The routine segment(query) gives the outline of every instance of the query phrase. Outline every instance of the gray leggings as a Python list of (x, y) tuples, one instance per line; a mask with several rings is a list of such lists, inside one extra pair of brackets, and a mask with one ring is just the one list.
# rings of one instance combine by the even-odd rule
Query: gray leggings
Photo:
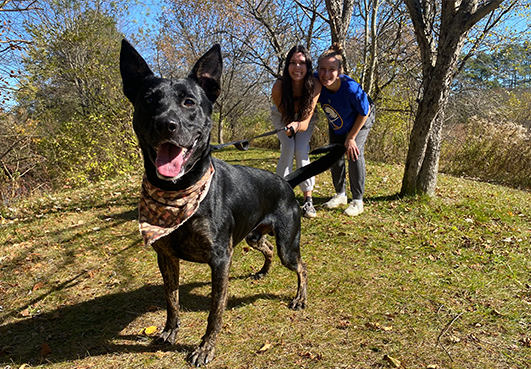
[[(307, 130), (303, 132), (298, 132), (294, 138), (289, 138), (284, 131), (277, 133), (277, 135), (281, 144), (281, 154), (277, 165), (276, 174), (282, 177), (284, 177), (292, 172), (294, 157), (297, 168), (310, 164), (309, 154), (308, 156), (310, 146), (309, 142), (311, 138), (315, 122), (317, 119), (317, 114), (314, 114), (311, 119)], [(282, 121), (282, 116), (274, 104), (271, 108), (271, 117), (274, 128), (282, 128), (286, 126)], [(312, 191), (315, 184), (315, 178), (312, 177), (300, 183), (299, 187), (303, 192)]]
[[(365, 188), (366, 169), (365, 165), (364, 152), (365, 143), (369, 133), (375, 121), (375, 106), (371, 104), (370, 113), (364, 125), (357, 135), (355, 140), (360, 152), (357, 160), (348, 160), (350, 189), (352, 193), (353, 200), (362, 200)], [(336, 193), (346, 193), (346, 173), (345, 158), (343, 157), (331, 167), (331, 172), (334, 186)], [(337, 143), (344, 144), (347, 137), (348, 133), (340, 135), (335, 134), (332, 128), (329, 125), (329, 133), (330, 143)]]

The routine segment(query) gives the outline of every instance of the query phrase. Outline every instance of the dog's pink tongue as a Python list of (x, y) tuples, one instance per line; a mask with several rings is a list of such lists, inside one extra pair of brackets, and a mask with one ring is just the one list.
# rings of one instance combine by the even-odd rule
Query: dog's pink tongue
[(157, 153), (156, 164), (158, 172), (162, 175), (168, 177), (176, 177), (180, 173), (183, 162), (183, 153), (181, 148), (169, 143), (165, 143), (160, 146)]

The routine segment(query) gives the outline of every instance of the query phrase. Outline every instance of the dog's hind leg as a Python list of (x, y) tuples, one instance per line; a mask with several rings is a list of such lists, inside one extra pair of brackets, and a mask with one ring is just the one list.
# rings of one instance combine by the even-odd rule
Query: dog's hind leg
[(173, 257), (169, 257), (159, 250), (157, 250), (158, 264), (163, 278), (164, 284), (165, 296), (167, 312), (167, 318), (164, 330), (159, 336), (159, 340), (173, 344), (175, 343), (176, 337), (180, 327), (179, 312), (179, 267), (180, 259)]
[(260, 271), (256, 273), (251, 275), (251, 278), (256, 279), (261, 279), (266, 276), (270, 269), (274, 253), (274, 247), (265, 237), (258, 229), (254, 229), (245, 239), (248, 245), (262, 253), (264, 257), (264, 264)]
[(307, 271), (306, 264), (299, 259), (299, 262), (295, 270), (297, 274), (298, 278), (298, 286), (297, 293), (294, 299), (289, 303), (289, 308), (295, 310), (301, 310), (306, 308), (307, 300)]
[(284, 266), (297, 273), (298, 281), (298, 285), (297, 292), (295, 297), (288, 306), (290, 309), (297, 310), (301, 310), (306, 308), (307, 300), (307, 270), (306, 265), (302, 260), (300, 254), (300, 231), (294, 237), (286, 237), (288, 236), (280, 231), (276, 233), (276, 241), (279, 258)]

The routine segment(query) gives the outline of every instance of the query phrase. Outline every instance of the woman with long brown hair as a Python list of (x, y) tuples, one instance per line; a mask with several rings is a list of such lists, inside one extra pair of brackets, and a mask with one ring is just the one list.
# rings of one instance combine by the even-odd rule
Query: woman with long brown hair
[[(287, 55), (282, 75), (274, 84), (272, 90), (272, 98), (274, 105), (271, 110), (271, 118), (275, 128), (288, 127), (286, 131), (277, 134), (281, 144), (281, 153), (276, 172), (280, 176), (284, 177), (292, 171), (294, 157), (298, 168), (309, 164), (309, 143), (317, 117), (313, 115), (321, 89), (321, 84), (313, 75), (311, 58), (305, 47), (299, 45), (292, 48)], [(304, 203), (302, 207), (303, 215), (312, 218), (316, 217), (316, 212), (313, 206), (312, 193), (316, 178), (312, 177), (299, 185), (304, 195)], [(294, 132), (293, 137), (290, 132)]]

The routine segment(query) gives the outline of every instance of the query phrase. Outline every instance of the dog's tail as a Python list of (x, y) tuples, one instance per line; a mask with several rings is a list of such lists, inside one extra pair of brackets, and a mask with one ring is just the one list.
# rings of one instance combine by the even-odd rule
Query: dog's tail
[(310, 163), (310, 164), (300, 168), (283, 178), (291, 185), (292, 189), (305, 180), (323, 172), (329, 168), (344, 155), (346, 150), (344, 145), (340, 144), (331, 144), (314, 150), (309, 154), (311, 155), (315, 154), (328, 153), (327, 154), (315, 161)]

